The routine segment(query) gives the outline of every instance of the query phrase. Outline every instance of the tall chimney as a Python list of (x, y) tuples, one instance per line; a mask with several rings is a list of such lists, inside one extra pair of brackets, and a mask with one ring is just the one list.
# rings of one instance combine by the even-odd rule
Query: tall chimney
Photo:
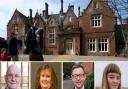
[(45, 16), (45, 12), (47, 11), (43, 10), (42, 12), (44, 17)]
[(78, 18), (80, 15), (80, 5), (78, 8)]
[(49, 4), (45, 3), (45, 9), (46, 13), (45, 11), (46, 17), (47, 19), (48, 17), (48, 5)]
[(74, 5), (71, 5), (70, 7), (74, 12)]
[(63, 13), (63, 0), (61, 0), (61, 13)]
[(29, 9), (30, 14), (29, 17), (30, 25), (34, 24), (33, 23), (32, 14), (32, 9)]

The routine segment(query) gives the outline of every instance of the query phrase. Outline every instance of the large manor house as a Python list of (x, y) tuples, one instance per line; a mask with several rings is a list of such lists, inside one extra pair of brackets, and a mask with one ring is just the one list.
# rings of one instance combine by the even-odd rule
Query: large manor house
[(116, 25), (117, 25), (117, 19), (113, 10), (108, 4), (107, 0), (90, 0), (90, 1), (87, 7), (81, 12), (80, 11), (80, 7), (78, 7), (78, 15), (75, 14), (74, 9), (74, 5), (69, 5), (67, 10), (65, 13), (63, 10), (63, 0), (59, 0), (61, 1), (60, 11), (56, 14), (49, 14), (49, 7), (48, 3), (45, 3), (45, 11), (44, 9), (41, 13), (37, 12), (32, 18), (32, 9), (29, 9), (30, 14), (27, 16), (23, 15), (21, 12), (16, 9), (13, 15), (9, 21), (7, 25), (7, 38), (8, 40), (11, 32), (15, 32), (17, 35), (18, 40), (19, 40), (23, 43), (22, 48), (24, 51), (25, 47), (24, 41), (25, 39), (25, 35), (28, 30), (33, 23), (33, 21), (35, 17), (39, 17), (40, 23), (40, 29), (43, 29), (43, 34), (42, 38), (44, 39), (43, 42), (43, 48), (42, 53), (45, 54), (56, 54), (77, 55), (103, 55), (114, 56), (118, 54), (124, 47), (125, 42), (122, 34), (122, 30), (121, 32)]

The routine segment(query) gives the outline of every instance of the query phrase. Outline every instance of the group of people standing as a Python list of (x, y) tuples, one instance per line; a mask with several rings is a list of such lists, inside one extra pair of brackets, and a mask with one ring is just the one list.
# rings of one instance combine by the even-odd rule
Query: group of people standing
[[(34, 20), (34, 22), (33, 26), (30, 27), (30, 30), (29, 28), (25, 36), (25, 40), (26, 46), (29, 52), (29, 60), (32, 61), (43, 61), (42, 51), (43, 47), (43, 29), (39, 29), (39, 19), (37, 16)], [(13, 61), (17, 61), (19, 60), (18, 58), (18, 54), (21, 47), (22, 49), (21, 45), (22, 47), (22, 43), (20, 42), (19, 41), (17, 38), (15, 33), (13, 32), (12, 32), (9, 39), (8, 45), (8, 49), (4, 48), (1, 49), (1, 55), (0, 53), (1, 58), (0, 56), (1, 61), (7, 61), (11, 60)]]
[[(12, 32), (9, 39), (8, 45), (8, 49), (6, 48), (2, 48), (1, 50), (0, 57), (1, 61), (10, 61), (10, 60), (14, 61), (18, 61), (18, 48), (20, 45), (19, 46), (18, 41), (14, 32)], [(8, 51), (7, 52), (7, 50), (8, 50)]]

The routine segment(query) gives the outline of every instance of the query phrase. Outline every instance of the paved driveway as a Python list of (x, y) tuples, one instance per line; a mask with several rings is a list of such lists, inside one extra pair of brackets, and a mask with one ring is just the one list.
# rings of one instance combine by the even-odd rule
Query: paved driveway
[[(83, 56), (69, 55), (43, 55), (45, 61), (128, 61), (128, 57), (121, 57), (107, 56)], [(29, 56), (27, 55), (19, 55), (19, 60), (22, 61), (28, 61)]]

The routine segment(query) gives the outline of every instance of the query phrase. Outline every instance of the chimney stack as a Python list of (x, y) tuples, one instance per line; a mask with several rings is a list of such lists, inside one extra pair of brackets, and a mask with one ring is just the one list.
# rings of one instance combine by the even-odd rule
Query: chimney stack
[(80, 15), (80, 5), (78, 8), (78, 18)]
[(63, 15), (63, 0), (61, 0), (61, 12)]
[(71, 5), (70, 7), (74, 12), (74, 5)]
[(47, 19), (48, 17), (48, 5), (49, 4), (45, 3), (45, 12), (46, 10), (45, 14), (47, 15), (45, 15)]
[(33, 23), (32, 14), (32, 9), (29, 9), (30, 14), (29, 17), (30, 25), (34, 24)]

